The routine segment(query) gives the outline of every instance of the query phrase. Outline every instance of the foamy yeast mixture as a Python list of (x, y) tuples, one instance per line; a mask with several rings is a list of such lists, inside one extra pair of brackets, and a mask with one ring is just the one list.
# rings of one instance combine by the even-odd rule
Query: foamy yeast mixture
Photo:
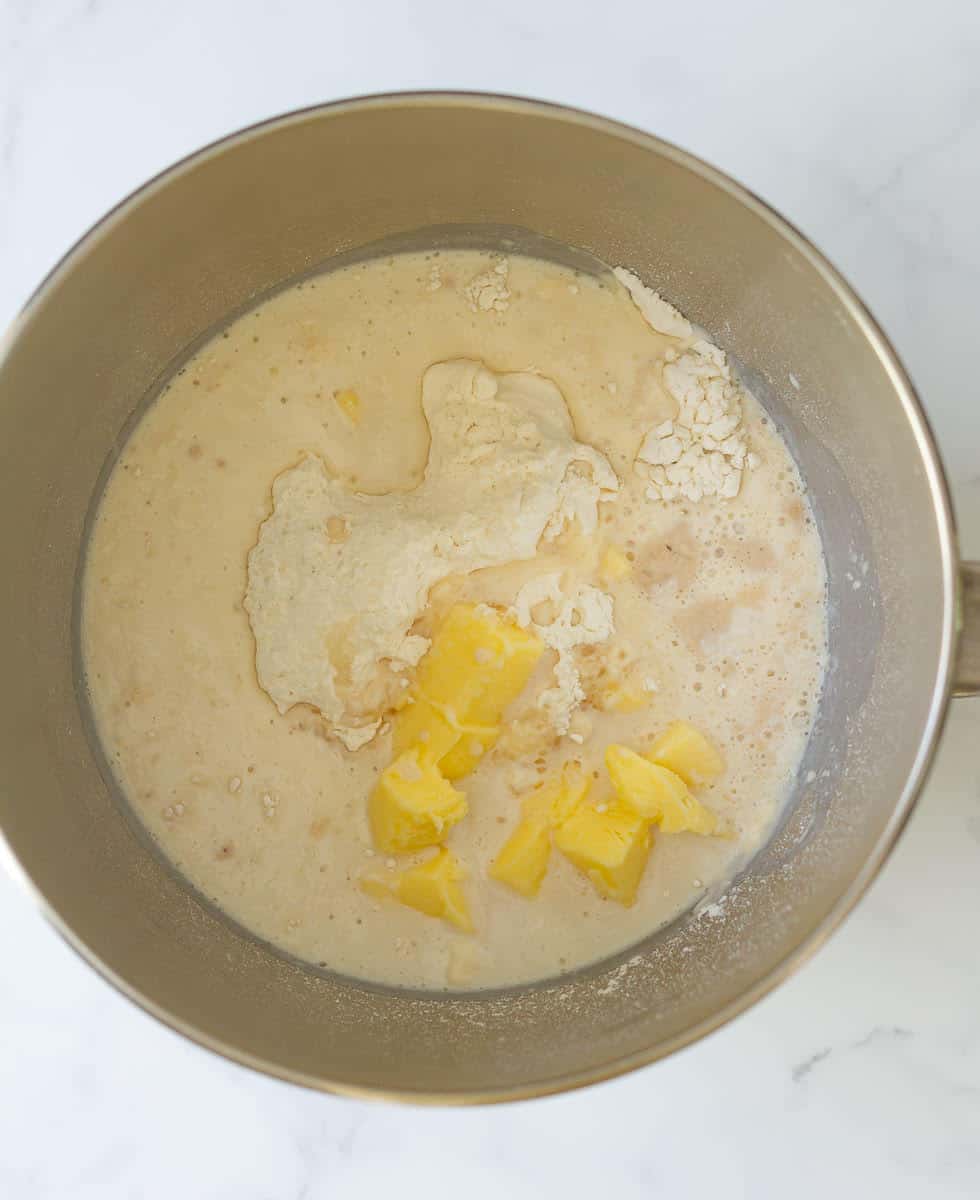
[[(87, 549), (82, 647), (97, 728), (121, 789), (174, 866), (235, 920), (293, 955), (353, 976), (407, 986), (476, 988), (541, 979), (601, 958), (643, 938), (723, 881), (764, 839), (802, 756), (821, 681), (826, 633), (821, 550), (794, 462), (751, 395), (719, 416), (706, 443), (698, 390), (729, 372), (723, 356), (626, 272), (593, 278), (544, 261), (447, 250), (377, 259), (327, 273), (275, 296), (212, 340), (175, 376), (136, 427), (109, 479)], [(366, 799), (392, 756), (389, 709), (448, 606), (462, 599), (520, 608), (543, 632), (567, 596), (589, 598), (596, 628), (575, 647), (546, 651), (525, 691), (508, 709), (500, 742), (462, 782), (470, 809), (447, 841), (465, 867), (474, 934), (361, 890), (360, 879), (397, 867), (371, 846)], [(613, 741), (640, 748), (677, 717), (694, 722), (723, 751), (725, 773), (699, 797), (727, 836), (658, 835), (634, 906), (602, 900), (587, 878), (554, 851), (540, 894), (528, 900), (487, 876), (487, 867), (515, 825), (524, 792), (572, 758), (605, 782), (603, 751)], [(314, 576), (322, 567), (335, 582), (333, 640), (308, 627), (317, 607), (282, 600), (284, 574)], [(628, 573), (608, 570), (610, 546), (629, 562)]]

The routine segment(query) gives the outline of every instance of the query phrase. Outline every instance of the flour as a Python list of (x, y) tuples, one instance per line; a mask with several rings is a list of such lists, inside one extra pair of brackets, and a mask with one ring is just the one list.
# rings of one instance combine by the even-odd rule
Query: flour
[(741, 388), (732, 376), (723, 351), (703, 338), (695, 338), (693, 327), (682, 315), (625, 268), (613, 271), (653, 330), (682, 340), (683, 347), (666, 351), (662, 375), (665, 388), (678, 405), (676, 415), (647, 432), (637, 454), (634, 467), (648, 481), (647, 498), (664, 501), (685, 500), (696, 503), (708, 496), (733, 499), (739, 494), (743, 471), (758, 466), (758, 457), (749, 451), (742, 429)]
[(612, 273), (627, 290), (638, 309), (651, 328), (660, 333), (683, 339), (691, 338), (693, 332), (692, 326), (682, 314), (655, 292), (645, 286), (636, 274), (622, 267), (616, 267)]
[[(519, 624), (534, 631), (559, 656), (554, 671), (555, 685), (540, 694), (538, 704), (547, 714), (554, 729), (560, 736), (568, 733), (572, 715), (585, 699), (585, 691), (572, 652), (576, 647), (606, 642), (614, 633), (613, 598), (590, 585), (579, 584), (566, 593), (561, 588), (561, 572), (541, 576), (524, 585), (517, 594), (513, 612)], [(549, 619), (535, 619), (541, 607), (547, 609)]]
[(743, 470), (758, 466), (758, 457), (749, 451), (741, 429), (742, 413), (739, 388), (732, 379), (723, 351), (701, 339), (679, 356), (675, 353), (662, 369), (665, 387), (678, 404), (677, 415), (648, 432), (638, 452), (635, 467), (649, 479), (647, 494), (650, 499), (699, 501), (710, 495), (732, 500), (739, 493)]
[(509, 306), (511, 295), (508, 285), (509, 273), (509, 262), (505, 259), (499, 259), (490, 268), (471, 279), (463, 290), (472, 312), (481, 312), (494, 311), (500, 313), (506, 311)]

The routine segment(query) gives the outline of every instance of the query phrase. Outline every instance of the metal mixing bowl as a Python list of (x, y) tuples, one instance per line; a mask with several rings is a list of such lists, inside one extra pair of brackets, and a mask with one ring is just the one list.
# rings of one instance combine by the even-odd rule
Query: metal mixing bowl
[[(59, 931), (104, 976), (153, 1014), (205, 1046), (268, 1073), (318, 1088), (420, 1100), (473, 1101), (528, 1096), (584, 1084), (657, 1059), (724, 1023), (785, 977), (828, 936), (877, 872), (909, 814), (933, 753), (956, 675), (958, 603), (977, 605), (976, 570), (959, 565), (949, 498), (937, 452), (914, 391), (894, 352), (859, 300), (814, 248), (772, 211), (716, 170), (648, 135), (582, 113), (513, 99), (463, 95), (405, 95), (354, 100), (293, 114), (237, 134), (183, 161), (123, 202), (73, 249), (40, 287), (9, 334), (0, 363), (0, 651), (7, 681), (0, 695), (0, 817), (11, 864)], [(260, 295), (338, 255), (395, 235), (454, 224), (487, 229), (515, 225), (636, 270), (729, 350), (780, 425), (805, 476), (826, 549), (830, 592), (830, 666), (819, 717), (782, 828), (721, 902), (692, 912), (630, 954), (549, 984), (470, 996), (411, 994), (339, 980), (275, 954), (202, 905), (135, 833), (99, 771), (76, 679), (77, 573), (89, 505), (134, 409), (194, 340)], [(958, 658), (963, 691), (979, 683), (977, 621)]]

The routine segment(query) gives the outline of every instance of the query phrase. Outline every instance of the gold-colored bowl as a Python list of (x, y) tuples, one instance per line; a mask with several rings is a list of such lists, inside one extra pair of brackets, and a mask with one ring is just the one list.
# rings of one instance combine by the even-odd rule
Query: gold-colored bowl
[[(0, 662), (0, 817), (11, 863), (57, 929), (96, 969), (149, 1012), (203, 1045), (272, 1075), (321, 1089), (421, 1101), (476, 1102), (536, 1095), (585, 1084), (657, 1059), (713, 1030), (770, 990), (826, 938), (877, 872), (907, 818), (932, 756), (953, 682), (959, 568), (949, 499), (936, 449), (912, 386), (886, 339), (850, 288), (806, 240), (761, 202), (716, 170), (646, 134), (580, 112), (499, 96), (432, 94), (365, 98), (291, 114), (232, 136), (173, 167), (118, 206), (67, 255), (33, 296), (8, 337), (0, 364)], [(748, 368), (749, 381), (783, 428), (807, 482), (826, 548), (830, 583), (831, 659), (819, 718), (782, 828), (719, 905), (684, 917), (630, 954), (544, 985), (467, 996), (397, 992), (314, 971), (259, 944), (201, 902), (149, 847), (105, 783), (77, 682), (77, 574), (90, 506), (135, 408), (190, 345), (256, 297), (336, 256), (390, 238), (448, 226), (481, 229), (491, 241), (503, 227), (519, 227), (639, 271)]]

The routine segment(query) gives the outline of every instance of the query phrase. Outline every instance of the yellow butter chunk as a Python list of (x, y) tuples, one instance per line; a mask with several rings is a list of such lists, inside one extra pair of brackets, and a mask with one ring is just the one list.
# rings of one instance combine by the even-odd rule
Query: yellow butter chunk
[(606, 749), (606, 764), (618, 799), (644, 819), (658, 824), (663, 833), (691, 832), (701, 834), (714, 833), (716, 821), (713, 815), (692, 796), (685, 781), (673, 771), (649, 760), (624, 746), (613, 744)]
[(484, 605), (458, 604), (451, 609), (419, 666), (416, 682), (418, 691), (433, 703), (450, 707), (461, 724), (497, 725), (504, 709), (523, 689), (543, 650), (541, 640)]
[(669, 769), (678, 775), (691, 787), (697, 787), (711, 782), (723, 772), (724, 764), (720, 754), (702, 733), (687, 721), (677, 720), (655, 739), (645, 756), (650, 761)]
[(428, 761), (436, 762), (448, 778), (458, 778), (472, 770), (495, 743), (503, 710), (521, 693), (544, 648), (540, 640), (485, 606), (462, 604), (453, 606), (420, 663), (411, 701), (395, 718), (394, 739), (396, 754), (417, 746)]
[(461, 727), (460, 736), (453, 748), (440, 760), (439, 767), (445, 777), (452, 780), (461, 778), (474, 770), (483, 756), (494, 746), (500, 733), (500, 726), (480, 726), (467, 724)]
[(408, 853), (440, 843), (449, 831), (467, 812), (465, 796), (451, 786), (432, 763), (421, 758), (417, 749), (401, 754), (382, 774), (369, 801), (369, 820), (374, 841), (380, 850), (390, 853)]
[(335, 392), (334, 397), (338, 406), (353, 426), (359, 425), (361, 403), (358, 395), (353, 389), (343, 389)]
[(652, 838), (648, 821), (620, 802), (613, 802), (604, 812), (591, 805), (581, 805), (555, 830), (555, 845), (573, 864), (589, 878), (600, 894), (625, 906), (632, 905), (648, 859)]
[(552, 827), (557, 827), (573, 813), (583, 801), (588, 791), (590, 782), (584, 772), (571, 765), (566, 765), (560, 773), (544, 781), (531, 791), (522, 801), (522, 810), (525, 817), (542, 819)]
[(424, 863), (383, 877), (370, 877), (362, 880), (362, 888), (372, 895), (380, 897), (393, 897), (403, 904), (427, 915), (445, 920), (466, 932), (473, 932), (473, 925), (465, 895), (460, 885), (467, 873), (464, 867), (450, 851), (444, 847)]
[(537, 894), (547, 868), (551, 845), (551, 830), (566, 820), (583, 802), (589, 787), (589, 778), (579, 769), (568, 763), (560, 773), (538, 785), (522, 801), (522, 819), (490, 867), (489, 874), (529, 898)]
[(632, 572), (632, 564), (621, 549), (615, 546), (610, 546), (606, 550), (600, 563), (600, 576), (607, 582), (614, 582), (628, 578)]
[(490, 866), (489, 873), (491, 877), (509, 886), (526, 897), (532, 897), (537, 894), (546, 871), (551, 847), (550, 829), (546, 820), (541, 817), (529, 816), (520, 822)]
[(396, 755), (416, 747), (427, 761), (437, 763), (460, 741), (461, 733), (459, 723), (446, 714), (445, 707), (433, 705), (423, 696), (419, 695), (414, 697), (406, 707), (399, 711), (395, 719), (394, 738), (394, 748)]

